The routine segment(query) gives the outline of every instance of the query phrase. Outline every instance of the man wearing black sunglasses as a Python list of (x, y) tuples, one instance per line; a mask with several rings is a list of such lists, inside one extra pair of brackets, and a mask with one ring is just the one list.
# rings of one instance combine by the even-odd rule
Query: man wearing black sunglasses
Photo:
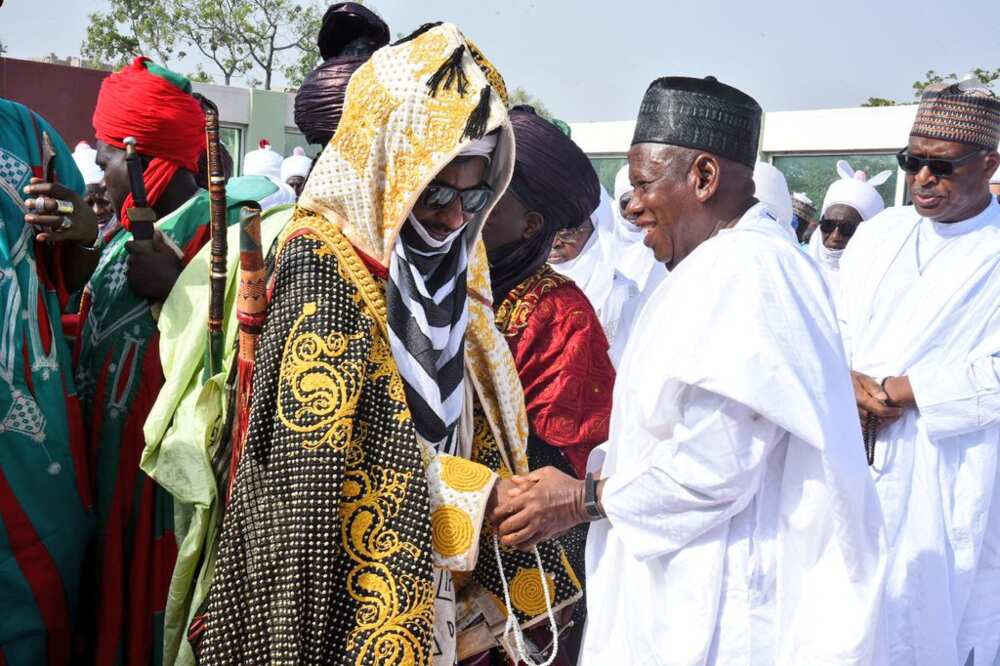
[(866, 447), (887, 526), (889, 565), (886, 593), (890, 646), (894, 664), (972, 663), (996, 663), (1000, 617), (1000, 482), (997, 452), (1000, 447), (1000, 205), (989, 189), (989, 179), (1000, 163), (1000, 99), (968, 78), (961, 83), (935, 86), (923, 95), (907, 146), (898, 157), (915, 205), (888, 209), (859, 228), (843, 258), (838, 308), (850, 360), (858, 409), (865, 431)]
[(837, 162), (837, 170), (840, 176), (828, 189), (824, 199), (819, 226), (820, 234), (813, 234), (809, 242), (809, 254), (816, 260), (827, 283), (835, 295), (839, 288), (839, 267), (841, 256), (860, 223), (874, 216), (883, 210), (884, 202), (876, 187), (886, 182), (892, 175), (892, 171), (884, 171), (869, 180), (864, 171), (855, 171), (844, 159)]

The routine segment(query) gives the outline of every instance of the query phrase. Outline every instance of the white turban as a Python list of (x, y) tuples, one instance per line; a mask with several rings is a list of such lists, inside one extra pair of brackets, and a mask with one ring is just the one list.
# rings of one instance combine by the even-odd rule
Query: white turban
[(831, 206), (841, 204), (847, 205), (855, 209), (861, 216), (862, 220), (868, 220), (883, 210), (885, 206), (884, 202), (876, 187), (885, 183), (892, 176), (892, 171), (886, 170), (868, 180), (864, 171), (855, 171), (845, 160), (838, 160), (837, 169), (841, 177), (830, 186), (825, 196), (821, 212), (821, 218)]
[(282, 161), (280, 172), (280, 181), (287, 183), (288, 179), (295, 176), (306, 178), (309, 174), (312, 164), (312, 160), (305, 154), (305, 150), (298, 146), (293, 149), (293, 154)]
[(493, 152), (495, 151), (498, 141), (498, 136), (495, 134), (489, 134), (479, 139), (474, 141), (467, 146), (460, 152), (460, 156), (465, 157), (485, 157), (488, 161), (491, 160)]
[(265, 140), (261, 140), (259, 144), (259, 149), (247, 153), (244, 158), (243, 171), (243, 175), (253, 175), (264, 176), (277, 179), (280, 179), (283, 159), (281, 155), (272, 149), (269, 143)]
[(753, 179), (755, 186), (755, 195), (758, 200), (768, 205), (773, 213), (777, 216), (779, 221), (790, 226), (793, 214), (791, 196), (786, 179), (780, 170), (768, 163), (757, 161), (754, 168)]
[(72, 156), (78, 168), (82, 175), (86, 185), (99, 184), (104, 180), (104, 171), (97, 165), (96, 160), (97, 151), (90, 146), (86, 141), (80, 141), (75, 148)]

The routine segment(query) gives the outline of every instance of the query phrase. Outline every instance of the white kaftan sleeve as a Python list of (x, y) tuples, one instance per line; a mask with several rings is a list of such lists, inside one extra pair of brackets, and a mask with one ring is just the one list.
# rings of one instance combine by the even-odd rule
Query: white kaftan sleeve
[(482, 465), (460, 457), (437, 453), (426, 445), (424, 450), (431, 514), (432, 557), (435, 567), (452, 571), (471, 571), (476, 565), (481, 530), (485, 520), (486, 507), (497, 476), (493, 471)]
[(935, 367), (919, 366), (907, 373), (920, 414), (932, 440), (962, 435), (989, 427), (1000, 422), (1000, 348), (992, 354), (979, 357), (964, 365), (947, 365)]
[[(767, 456), (783, 434), (783, 430), (743, 405), (700, 388), (688, 386), (679, 393), (683, 406), (683, 422), (670, 430), (669, 424), (652, 423), (646, 428), (661, 440), (650, 449), (649, 455), (629, 472), (612, 474), (606, 481), (602, 496), (602, 503), (614, 531), (637, 559), (642, 560), (675, 552), (702, 534), (736, 515), (748, 505), (758, 490), (763, 476)], [(664, 432), (656, 432), (658, 424)]]

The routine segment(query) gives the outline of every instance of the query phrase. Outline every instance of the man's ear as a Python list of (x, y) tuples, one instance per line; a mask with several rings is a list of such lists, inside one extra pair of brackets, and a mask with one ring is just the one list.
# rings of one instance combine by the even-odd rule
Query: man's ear
[(544, 218), (541, 213), (534, 211), (530, 211), (525, 214), (525, 224), (521, 236), (522, 240), (528, 240), (536, 236), (544, 227)]
[(1000, 153), (996, 152), (993, 152), (986, 155), (985, 162), (987, 179), (991, 178), (1000, 166)]
[(721, 165), (716, 157), (707, 153), (701, 153), (696, 157), (691, 166), (690, 177), (694, 184), (694, 193), (700, 203), (704, 203), (711, 199), (719, 188), (721, 171)]

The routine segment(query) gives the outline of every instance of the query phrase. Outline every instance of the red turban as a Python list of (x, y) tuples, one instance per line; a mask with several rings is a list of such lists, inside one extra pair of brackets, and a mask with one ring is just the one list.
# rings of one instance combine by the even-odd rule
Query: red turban
[[(109, 145), (124, 148), (124, 137), (135, 137), (137, 152), (152, 159), (144, 172), (144, 182), (149, 206), (155, 204), (181, 167), (196, 173), (200, 154), (205, 150), (205, 115), (199, 103), (186, 89), (190, 85), (185, 79), (160, 68), (152, 67), (165, 73), (162, 77), (147, 68), (148, 58), (139, 56), (131, 64), (107, 77), (102, 84), (93, 118), (96, 137)], [(126, 211), (135, 204), (130, 193), (126, 198), (119, 215), (125, 227), (131, 229)]]

